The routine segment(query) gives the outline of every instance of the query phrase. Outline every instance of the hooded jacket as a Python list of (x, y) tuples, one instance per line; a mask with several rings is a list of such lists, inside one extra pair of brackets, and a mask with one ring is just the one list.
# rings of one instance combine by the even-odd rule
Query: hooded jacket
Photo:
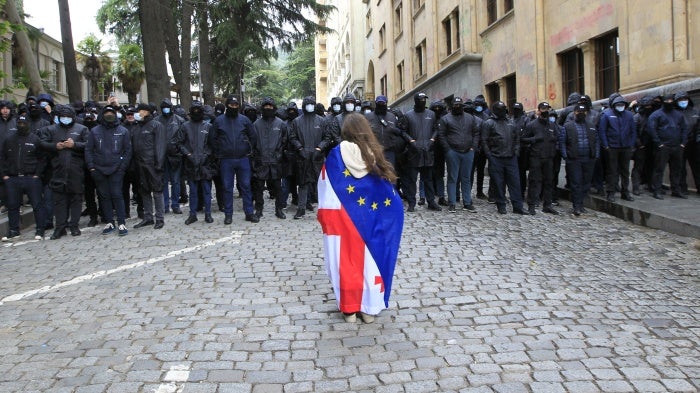
[(621, 113), (615, 110), (614, 106), (621, 103), (628, 104), (621, 95), (613, 98), (611, 107), (605, 110), (600, 117), (598, 130), (602, 148), (630, 148), (634, 147), (637, 140), (637, 129), (632, 112), (625, 110)]
[(210, 140), (213, 135), (211, 131), (212, 126), (209, 122), (189, 120), (180, 127), (175, 137), (175, 145), (184, 158), (183, 165), (183, 171), (185, 178), (191, 181), (210, 180), (216, 174), (217, 162), (213, 153)]
[(85, 159), (88, 170), (95, 170), (106, 176), (116, 173), (125, 174), (131, 160), (132, 150), (130, 135), (124, 126), (120, 125), (118, 119), (113, 122), (108, 122), (101, 118), (100, 123), (90, 130), (85, 151)]
[(492, 115), (489, 119), (484, 122), (482, 126), (481, 141), (483, 152), (487, 157), (491, 156), (499, 158), (510, 158), (518, 155), (520, 150), (520, 140), (518, 132), (512, 120), (505, 118), (500, 119)]
[(14, 132), (3, 141), (0, 140), (0, 179), (5, 176), (16, 176), (20, 175), (33, 176), (42, 176), (45, 166), (44, 154), (40, 147), (41, 141), (39, 137), (36, 133), (29, 133), (26, 135)]
[(406, 133), (416, 142), (409, 142), (406, 157), (408, 167), (426, 167), (433, 166), (434, 162), (434, 155), (433, 153), (435, 141), (438, 135), (438, 124), (435, 113), (431, 110), (426, 108), (422, 111), (418, 112), (413, 109), (404, 114), (407, 124)]
[(132, 137), (133, 145), (132, 155), (138, 166), (146, 166), (158, 172), (163, 171), (166, 154), (166, 145), (167, 143), (165, 131), (161, 123), (155, 121), (150, 114), (140, 121), (134, 129)]
[(254, 128), (251, 121), (245, 116), (241, 114), (234, 116), (229, 116), (222, 114), (215, 119), (212, 124), (213, 126), (211, 131), (213, 136), (210, 140), (212, 144), (212, 148), (218, 159), (239, 159), (247, 157), (252, 153), (252, 146), (256, 141), (256, 136)]
[[(52, 125), (41, 129), (39, 133), (42, 149), (48, 152), (51, 171), (51, 177), (49, 181), (49, 187), (56, 192), (71, 193), (84, 193), (84, 181), (85, 169), (84, 152), (88, 137), (89, 130), (84, 126), (74, 121), (70, 126), (56, 125)], [(73, 148), (58, 150), (57, 144), (68, 139), (71, 138), (74, 142)]]

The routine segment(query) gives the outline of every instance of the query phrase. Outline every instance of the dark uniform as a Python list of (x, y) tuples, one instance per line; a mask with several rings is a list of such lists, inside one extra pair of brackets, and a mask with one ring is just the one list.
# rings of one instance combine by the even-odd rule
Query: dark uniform
[(285, 122), (275, 116), (276, 106), (272, 98), (264, 98), (261, 103), (262, 117), (253, 123), (257, 136), (257, 142), (253, 147), (253, 196), (256, 216), (262, 217), (264, 202), (263, 192), (266, 184), (270, 193), (275, 199), (275, 216), (281, 219), (287, 218), (283, 211), (284, 203), (282, 199), (281, 180), (285, 158), (284, 156), (288, 141), (288, 132)]
[(527, 124), (525, 133), (521, 141), (530, 144), (529, 153), (529, 180), (527, 201), (530, 214), (535, 215), (535, 207), (539, 202), (540, 195), (542, 195), (543, 203), (543, 212), (554, 214), (559, 214), (552, 207), (553, 194), (554, 160), (557, 153), (557, 146), (560, 132), (555, 122), (549, 122), (549, 112), (551, 108), (548, 103), (541, 103), (537, 106), (540, 111), (540, 116)]

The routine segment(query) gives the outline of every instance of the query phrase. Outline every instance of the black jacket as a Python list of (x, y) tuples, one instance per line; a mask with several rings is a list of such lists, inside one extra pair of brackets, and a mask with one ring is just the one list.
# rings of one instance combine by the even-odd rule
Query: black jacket
[(256, 131), (257, 137), (256, 143), (253, 147), (253, 177), (260, 179), (278, 179), (283, 176), (282, 165), (284, 165), (285, 157), (284, 153), (287, 147), (288, 141), (288, 134), (287, 127), (284, 121), (276, 117), (270, 119), (262, 118), (255, 121), (253, 125)]
[(176, 135), (184, 121), (183, 118), (173, 113), (166, 115), (162, 114), (155, 119), (162, 124), (165, 130), (167, 143), (166, 152), (167, 160), (172, 168), (179, 168), (182, 162), (182, 157), (176, 146)]
[(408, 166), (413, 167), (428, 167), (434, 165), (434, 144), (437, 137), (438, 122), (436, 120), (436, 115), (432, 110), (428, 109), (418, 112), (412, 109), (405, 114), (407, 125), (406, 133), (415, 141), (408, 144), (408, 149), (406, 153), (406, 161)]
[(391, 151), (398, 153), (402, 151), (407, 141), (408, 135), (398, 127), (398, 121), (394, 113), (388, 112), (384, 115), (379, 115), (374, 112), (365, 115), (373, 132), (383, 147), (385, 151)]
[(94, 169), (107, 177), (117, 172), (125, 173), (129, 165), (132, 154), (132, 149), (130, 137), (127, 129), (117, 123), (111, 124), (106, 124), (102, 123), (90, 130), (85, 152), (86, 165), (88, 170)]
[(482, 121), (471, 114), (465, 113), (461, 115), (455, 115), (448, 113), (440, 119), (438, 130), (440, 143), (444, 151), (452, 150), (463, 153), (472, 149), (477, 151), (480, 142), (481, 126)]
[(14, 132), (0, 143), (0, 177), (24, 175), (33, 176), (41, 176), (44, 170), (45, 164), (44, 155), (40, 147), (41, 141), (38, 135), (34, 133), (23, 135)]
[(161, 123), (153, 120), (152, 116), (146, 116), (133, 130), (134, 132), (132, 136), (133, 158), (136, 161), (137, 165), (148, 166), (158, 171), (164, 170), (164, 164), (166, 156), (166, 149), (167, 145), (166, 132)]
[(217, 172), (218, 163), (212, 149), (210, 140), (213, 136), (211, 132), (211, 124), (203, 121), (194, 121), (190, 120), (181, 125), (175, 137), (175, 144), (179, 152), (184, 156), (183, 167), (185, 178), (191, 181), (210, 180)]
[(520, 139), (516, 128), (511, 119), (499, 119), (492, 116), (482, 124), (481, 141), (483, 152), (487, 157), (489, 156), (501, 158), (510, 158), (518, 155), (520, 148)]
[(317, 147), (323, 150), (322, 145), (323, 132), (321, 125), (324, 119), (314, 113), (304, 113), (293, 120), (291, 128), (289, 131), (289, 143), (294, 151), (297, 153), (297, 180), (299, 184), (314, 183), (317, 179), (325, 158), (323, 151), (316, 150)]
[[(84, 181), (85, 169), (84, 152), (88, 137), (88, 128), (74, 122), (69, 128), (61, 125), (53, 125), (40, 129), (41, 148), (49, 153), (50, 167), (52, 172), (49, 182), (51, 189), (57, 192), (72, 193), (84, 193)], [(58, 150), (57, 144), (68, 139), (71, 138), (74, 142), (74, 148)]]
[(525, 142), (530, 144), (530, 157), (544, 159), (553, 159), (556, 155), (559, 136), (559, 127), (554, 123), (550, 123), (547, 118), (543, 123), (542, 119), (537, 119), (528, 123), (523, 137), (520, 142)]

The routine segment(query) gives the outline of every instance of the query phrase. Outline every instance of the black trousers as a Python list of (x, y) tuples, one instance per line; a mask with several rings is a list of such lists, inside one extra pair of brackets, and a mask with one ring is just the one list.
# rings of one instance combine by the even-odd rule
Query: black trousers
[[(493, 184), (493, 191), (495, 194), (495, 200), (498, 207), (505, 207), (507, 202), (506, 197), (506, 188), (507, 188), (513, 209), (522, 209), (523, 205), (517, 161), (516, 157), (492, 157), (489, 160), (489, 168), (490, 184)], [(532, 176), (532, 168), (530, 168), (530, 176)]]
[(620, 186), (620, 191), (623, 196), (629, 194), (630, 168), (630, 163), (633, 153), (633, 148), (614, 148), (610, 147), (605, 151), (607, 155), (606, 189), (607, 193), (615, 193), (619, 183)]
[(95, 218), (95, 220), (100, 212), (98, 208), (97, 199), (98, 196), (97, 191), (97, 187), (89, 172), (86, 170), (84, 181), (84, 199), (87, 211), (90, 218)]
[(542, 195), (543, 205), (545, 207), (551, 206), (552, 202), (553, 180), (553, 176), (554, 172), (553, 167), (554, 158), (540, 158), (531, 156), (529, 163), (529, 175), (528, 179), (529, 183), (527, 189), (527, 201), (528, 205), (533, 206), (539, 202), (540, 195)]
[(430, 204), (436, 203), (434, 202), (435, 196), (434, 182), (432, 178), (433, 174), (433, 170), (432, 166), (426, 166), (422, 167), (412, 167), (406, 168), (409, 179), (405, 185), (406, 187), (406, 196), (409, 206), (416, 206), (417, 181), (419, 172), (423, 182), (425, 191), (426, 201)]
[(476, 171), (476, 190), (477, 194), (483, 194), (483, 185), (484, 181), (485, 171), (486, 164), (488, 160), (484, 153), (478, 151), (476, 155), (475, 154), (474, 164), (472, 168), (471, 179), (471, 184), (474, 185), (474, 174)]
[(55, 231), (59, 232), (63, 230), (67, 227), (71, 229), (78, 229), (83, 200), (83, 194), (79, 193), (70, 193), (58, 192), (54, 190), (53, 197), (55, 222)]
[(281, 181), (279, 178), (275, 179), (271, 178), (264, 179), (252, 178), (252, 187), (254, 207), (256, 211), (262, 211), (264, 204), (264, 192), (266, 184), (268, 189), (275, 199), (275, 209), (278, 210), (284, 208), (284, 202), (282, 194)]
[(680, 184), (681, 168), (683, 156), (683, 149), (679, 146), (665, 146), (655, 150), (655, 158), (654, 171), (652, 179), (652, 192), (660, 192), (661, 188), (663, 175), (667, 163), (669, 167), (669, 173), (672, 193), (681, 193)]

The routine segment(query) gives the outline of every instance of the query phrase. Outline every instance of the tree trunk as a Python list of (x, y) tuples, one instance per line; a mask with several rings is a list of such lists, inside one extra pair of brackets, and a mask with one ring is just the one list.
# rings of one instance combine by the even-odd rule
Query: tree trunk
[(136, 93), (127, 92), (128, 102), (129, 105), (136, 105), (136, 101), (137, 95)]
[(215, 104), (212, 63), (210, 51), (209, 31), (208, 10), (208, 5), (206, 0), (198, 8), (199, 42), (199, 68), (202, 99), (204, 104), (214, 106)]
[(64, 65), (68, 96), (69, 96), (69, 102), (82, 101), (82, 94), (79, 75), (77, 67), (73, 41), (69, 7), (68, 0), (58, 0), (59, 10), (59, 14), (61, 26), (62, 45), (64, 61)]
[(9, 22), (22, 27), (14, 32), (20, 48), (24, 64), (25, 69), (30, 79), (30, 83), (27, 95), (37, 95), (43, 91), (43, 86), (37, 63), (28, 37), (24, 28), (24, 23), (20, 16), (14, 0), (6, 0), (5, 5), (5, 9)]
[(191, 64), (191, 39), (193, 7), (189, 1), (182, 1), (181, 38), (181, 53), (182, 57), (181, 62), (181, 79), (180, 98), (182, 107), (187, 110), (191, 104)]
[(148, 95), (148, 102), (152, 102), (156, 103), (163, 99), (170, 96), (170, 83), (168, 75), (165, 57), (165, 41), (159, 15), (161, 14), (160, 3), (155, 1), (143, 0), (139, 0), (139, 18), (141, 30)]
[[(177, 21), (175, 17), (176, 5), (170, 0), (160, 0), (162, 12), (161, 17), (163, 35), (166, 49), (168, 54), (168, 58), (175, 82), (175, 91), (181, 98), (182, 80), (182, 58), (180, 52), (179, 36), (177, 31)], [(168, 94), (167, 98), (171, 97)]]

